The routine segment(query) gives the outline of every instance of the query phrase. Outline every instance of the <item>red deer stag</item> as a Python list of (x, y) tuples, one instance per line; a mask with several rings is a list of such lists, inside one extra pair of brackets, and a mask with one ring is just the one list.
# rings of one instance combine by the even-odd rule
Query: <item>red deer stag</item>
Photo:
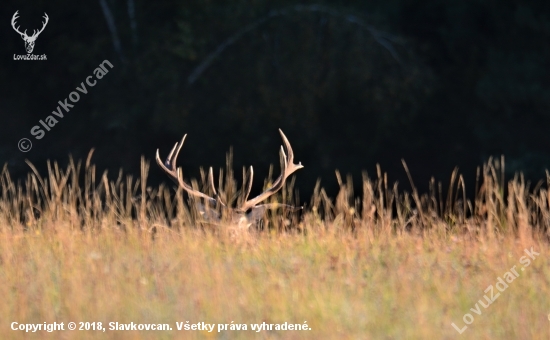
[[(158, 148), (156, 154), (156, 160), (158, 164), (164, 172), (185, 191), (191, 196), (205, 199), (208, 205), (213, 207), (219, 206), (223, 209), (228, 209), (231, 214), (233, 223), (236, 223), (239, 228), (248, 227), (256, 222), (263, 217), (266, 210), (273, 207), (281, 206), (281, 204), (258, 204), (277, 192), (283, 187), (286, 180), (291, 174), (304, 167), (301, 163), (295, 164), (293, 150), (287, 138), (281, 130), (279, 129), (285, 147), (281, 146), (282, 172), (280, 176), (274, 181), (272, 185), (259, 195), (251, 199), (248, 199), (252, 186), (253, 176), (253, 167), (250, 166), (248, 181), (245, 175), (244, 179), (246, 186), (244, 197), (241, 204), (235, 208), (228, 207), (217, 193), (214, 183), (212, 166), (210, 167), (208, 177), (209, 186), (214, 194), (214, 197), (208, 195), (195, 189), (184, 181), (181, 168), (176, 167), (176, 160), (186, 138), (187, 134), (185, 134), (180, 142), (175, 144), (165, 161), (161, 160)], [(208, 219), (220, 220), (220, 215), (209, 209)], [(199, 209), (203, 215), (206, 213), (205, 208), (199, 205)]]

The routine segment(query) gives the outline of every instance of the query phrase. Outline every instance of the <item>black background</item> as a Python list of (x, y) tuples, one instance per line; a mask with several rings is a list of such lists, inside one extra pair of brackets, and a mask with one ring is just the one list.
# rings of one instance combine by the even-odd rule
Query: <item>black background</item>
[[(107, 169), (114, 176), (120, 169), (138, 175), (141, 154), (152, 161), (157, 147), (163, 156), (184, 133), (190, 134), (179, 160), (186, 176), (197, 177), (201, 166), (224, 167), (226, 152), (234, 146), (234, 167), (239, 174), (242, 165), (255, 165), (255, 190), (259, 191), (271, 163), (278, 169), (279, 127), (284, 131), (292, 143), (297, 160), (306, 166), (297, 173), (297, 185), (303, 199), (309, 197), (318, 178), (333, 196), (336, 188), (335, 170), (352, 174), (358, 187), (362, 170), (374, 178), (378, 162), (392, 181), (399, 180), (401, 188), (410, 188), (400, 160), (406, 160), (416, 185), (425, 191), (431, 175), (446, 185), (455, 166), (465, 175), (469, 195), (474, 189), (475, 169), (492, 156), (506, 155), (507, 177), (520, 170), (534, 182), (543, 178), (550, 163), (550, 143), (548, 137), (550, 117), (550, 1), (412, 1), (408, 0), (308, 2), (284, 1), (59, 1), (5, 1), (0, 8), (1, 55), (0, 80), (0, 163), (6, 163), (13, 177), (22, 177), (30, 170), (23, 160), (28, 159), (44, 172), (47, 158), (66, 164), (69, 155), (83, 160), (91, 148), (96, 148), (93, 160), (100, 170)], [(30, 134), (30, 129), (47, 116), (106, 59), (115, 66), (39, 141)], [(23, 41), (9, 24), (16, 9), (19, 13), (18, 25), (29, 33), (39, 28), (45, 11), (51, 20), (36, 41), (34, 55), (47, 54), (47, 61), (15, 61), (14, 55), (26, 54)], [(150, 184), (168, 180), (154, 163), (150, 173)], [(34, 143), (29, 153), (19, 152), (17, 142), (26, 136)], [(107, 17), (114, 19), (114, 26), (109, 28)]]

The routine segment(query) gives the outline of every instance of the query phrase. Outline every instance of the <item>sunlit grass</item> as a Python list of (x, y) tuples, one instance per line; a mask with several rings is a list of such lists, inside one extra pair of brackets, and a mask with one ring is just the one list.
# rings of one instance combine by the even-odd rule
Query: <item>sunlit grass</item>
[[(2, 194), (0, 201), (0, 303), (0, 338), (71, 339), (103, 338), (116, 339), (382, 339), (550, 339), (550, 276), (548, 236), (550, 213), (547, 188), (540, 186), (530, 193), (520, 179), (512, 180), (504, 190), (497, 163), (483, 168), (477, 199), (469, 204), (462, 195), (461, 177), (454, 176), (450, 198), (441, 200), (437, 192), (422, 196), (418, 193), (404, 194), (385, 183), (383, 173), (374, 181), (364, 177), (363, 192), (355, 198), (350, 183), (339, 179), (342, 191), (334, 201), (329, 200), (321, 188), (317, 188), (309, 205), (301, 216), (276, 212), (266, 218), (260, 231), (253, 228), (237, 234), (223, 232), (223, 226), (196, 220), (179, 194), (175, 195), (166, 187), (148, 188), (144, 185), (148, 168), (144, 163), (140, 181), (120, 178), (112, 182), (105, 176), (96, 176), (89, 159), (79, 182), (79, 166), (73, 163), (64, 171), (53, 165), (45, 178), (31, 173), (22, 188), (12, 182), (6, 169), (1, 176)], [(26, 333), (9, 329), (13, 321), (21, 323), (70, 322), (134, 323), (169, 323), (173, 331), (75, 331)], [(520, 275), (509, 284), (496, 300), (478, 315), (470, 310), (485, 295), (484, 291), (515, 265)], [(247, 331), (177, 331), (176, 322), (247, 324)], [(302, 324), (306, 321), (311, 331), (252, 331), (250, 323)], [(520, 263), (525, 248), (541, 253), (526, 267)], [(451, 325), (465, 327), (463, 317), (467, 312), (475, 318), (461, 336)]]

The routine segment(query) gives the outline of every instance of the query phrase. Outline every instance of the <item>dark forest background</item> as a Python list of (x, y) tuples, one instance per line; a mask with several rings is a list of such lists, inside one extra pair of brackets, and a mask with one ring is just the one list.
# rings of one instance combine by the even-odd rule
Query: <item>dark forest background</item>
[[(0, 6), (1, 35), (0, 98), (0, 163), (6, 163), (13, 177), (21, 177), (31, 170), (23, 160), (28, 159), (44, 172), (47, 158), (65, 163), (69, 155), (82, 160), (95, 147), (93, 162), (116, 177), (119, 169), (139, 176), (140, 155), (152, 161), (157, 147), (164, 157), (185, 132), (189, 134), (179, 161), (187, 177), (198, 177), (200, 166), (224, 167), (226, 152), (233, 146), (235, 170), (247, 165), (255, 165), (255, 192), (259, 191), (271, 163), (278, 174), (279, 127), (286, 133), (305, 168), (297, 173), (297, 184), (303, 200), (309, 197), (318, 178), (331, 194), (336, 187), (335, 169), (353, 176), (357, 186), (363, 169), (375, 178), (377, 162), (388, 173), (390, 182), (399, 180), (401, 189), (410, 187), (400, 159), (406, 160), (416, 185), (424, 190), (432, 176), (446, 185), (455, 166), (465, 175), (469, 195), (474, 190), (475, 169), (492, 156), (506, 155), (507, 177), (521, 170), (533, 182), (543, 178), (550, 163), (550, 1), (466, 0), (392, 0), (311, 2), (305, 1), (180, 1), (104, 0), (79, 2), (55, 0), (5, 1)], [(47, 116), (106, 59), (115, 66), (39, 141), (30, 134), (30, 129)], [(15, 61), (13, 55), (26, 54), (23, 41), (9, 23), (19, 9), (18, 25), (29, 32), (40, 27), (45, 11), (51, 20), (35, 42), (34, 55), (47, 54), (47, 61)], [(153, 162), (150, 174), (150, 184), (168, 180)], [(33, 150), (23, 154), (16, 145), (21, 138), (30, 138)]]

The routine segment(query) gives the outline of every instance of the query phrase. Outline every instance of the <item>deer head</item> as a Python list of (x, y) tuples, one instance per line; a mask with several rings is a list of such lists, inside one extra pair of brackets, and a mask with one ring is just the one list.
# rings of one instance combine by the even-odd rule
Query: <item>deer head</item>
[[(243, 188), (246, 185), (242, 202), (235, 208), (228, 207), (217, 193), (214, 183), (212, 166), (210, 167), (208, 175), (208, 183), (215, 196), (210, 196), (195, 189), (184, 181), (181, 168), (176, 167), (176, 160), (186, 138), (187, 134), (183, 136), (181, 142), (175, 144), (165, 161), (161, 160), (158, 148), (156, 154), (156, 160), (161, 169), (165, 172), (185, 191), (191, 196), (205, 199), (208, 206), (220, 206), (225, 209), (230, 209), (232, 214), (232, 220), (242, 226), (249, 226), (256, 220), (260, 220), (267, 209), (277, 206), (282, 206), (279, 204), (259, 204), (277, 192), (283, 187), (286, 180), (291, 174), (304, 167), (301, 163), (294, 164), (294, 155), (290, 144), (283, 132), (279, 129), (284, 144), (281, 148), (280, 152), (282, 161), (282, 174), (274, 181), (272, 185), (259, 195), (251, 199), (248, 199), (252, 186), (253, 176), (253, 167), (249, 166), (248, 179), (245, 171), (243, 174), (244, 178)], [(207, 216), (211, 219), (219, 219), (219, 214), (210, 212)]]
[(11, 23), (13, 28), (16, 32), (20, 34), (25, 43), (25, 48), (28, 54), (32, 53), (33, 50), (35, 45), (35, 42), (37, 38), (44, 29), (47, 24), (49, 20), (49, 18), (45, 12), (43, 18), (46, 20), (41, 24), (43, 24), (42, 28), (39, 30), (33, 30), (33, 35), (29, 37), (26, 33), (26, 29), (23, 33), (19, 30), (19, 26), (16, 27), (16, 21), (18, 17), (18, 11), (16, 11), (12, 18), (12, 19)]

